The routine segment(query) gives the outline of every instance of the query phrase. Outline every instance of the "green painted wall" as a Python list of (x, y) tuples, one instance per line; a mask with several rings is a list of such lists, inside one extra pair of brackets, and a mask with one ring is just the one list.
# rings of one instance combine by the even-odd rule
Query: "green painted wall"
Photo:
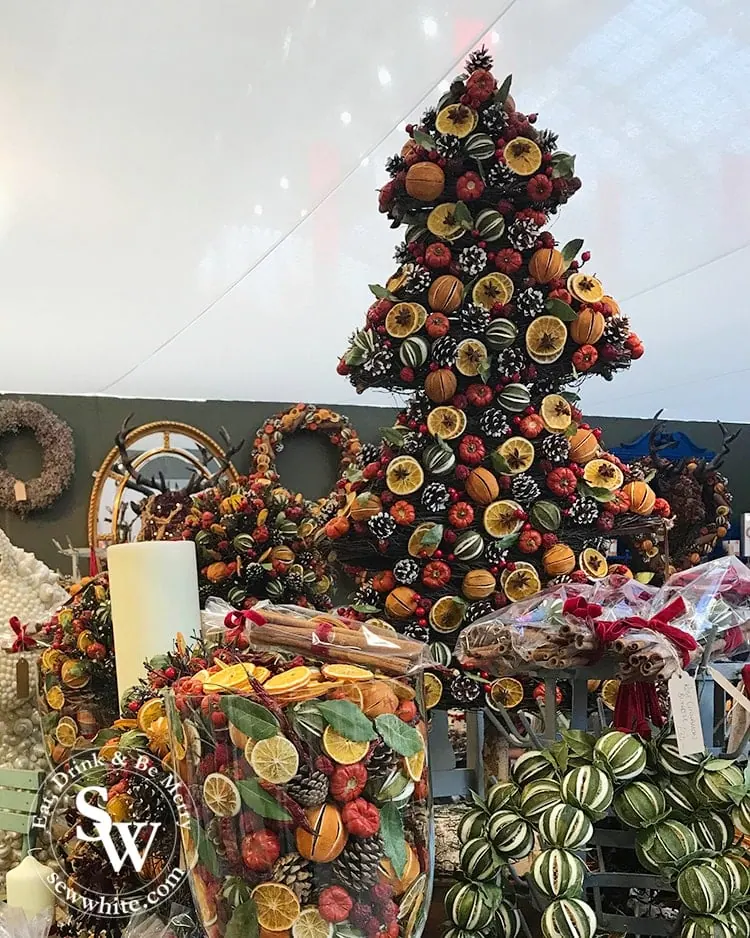
[[(204, 402), (145, 400), (65, 396), (26, 396), (48, 407), (69, 423), (75, 433), (76, 471), (72, 486), (50, 509), (24, 519), (14, 512), (0, 512), (0, 524), (14, 544), (32, 551), (49, 565), (70, 572), (69, 560), (59, 556), (52, 542), (53, 537), (64, 544), (68, 535), (76, 547), (86, 544), (86, 520), (93, 475), (113, 444), (114, 436), (124, 418), (133, 411), (132, 427), (158, 420), (172, 420), (194, 425), (216, 439), (221, 424), (227, 428), (235, 441), (245, 438), (249, 441), (265, 418), (287, 408), (290, 404), (212, 401)], [(336, 478), (336, 450), (325, 441), (310, 434), (302, 434), (290, 440), (277, 463), (284, 482), (291, 489), (301, 491), (308, 497), (318, 497), (330, 491)], [(0, 438), (0, 462), (19, 478), (31, 478), (39, 473), (40, 453), (30, 433), (17, 436)], [(750, 460), (750, 431), (746, 431), (735, 444), (724, 468), (735, 495), (735, 510), (750, 507), (750, 477), (744, 469)], [(379, 427), (391, 424), (395, 409), (353, 406), (343, 409), (364, 440), (377, 440)], [(606, 443), (611, 446), (634, 439), (650, 427), (650, 421), (620, 418), (590, 418), (590, 423), (604, 427)], [(716, 425), (707, 423), (673, 422), (667, 428), (687, 433), (698, 446), (718, 449), (722, 437)], [(249, 449), (247, 445), (234, 463), (241, 472), (247, 470)]]

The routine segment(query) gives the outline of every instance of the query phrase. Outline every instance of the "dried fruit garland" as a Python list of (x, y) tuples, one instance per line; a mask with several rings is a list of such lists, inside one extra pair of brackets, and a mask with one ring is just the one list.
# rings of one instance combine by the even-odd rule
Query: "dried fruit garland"
[[(664, 876), (676, 887), (677, 899), (667, 895), (662, 900), (673, 918), (681, 917), (681, 938), (749, 938), (750, 918), (745, 910), (750, 882), (749, 858), (743, 837), (750, 829), (750, 783), (734, 760), (715, 759), (706, 755), (680, 756), (675, 736), (664, 736), (649, 748), (636, 737), (613, 731), (596, 738), (581, 732), (564, 733), (564, 740), (546, 751), (529, 750), (514, 762), (510, 781), (497, 783), (483, 800), (477, 797), (458, 825), (462, 879), (450, 889), (444, 902), (450, 923), (445, 938), (480, 932), (494, 921), (496, 938), (516, 938), (522, 931), (521, 915), (515, 905), (518, 879), (507, 874), (509, 865), (529, 855), (540, 842), (532, 864), (523, 878), (533, 903), (543, 911), (541, 925), (543, 938), (593, 938), (598, 929), (609, 930), (584, 899), (584, 875), (606, 857), (608, 874), (623, 872), (623, 888), (629, 889), (628, 873), (641, 869)], [(634, 861), (628, 870), (615, 869), (627, 854), (621, 849), (590, 848), (600, 821), (609, 833), (618, 827), (634, 834)], [(602, 888), (602, 914), (622, 914), (619, 889), (616, 907), (607, 908), (607, 889)]]
[[(498, 88), (484, 51), (473, 54), (435, 111), (426, 112), (419, 126), (409, 125), (407, 144), (387, 165), (393, 178), (380, 192), (380, 207), (396, 224), (407, 224), (406, 242), (396, 251), (400, 267), (384, 287), (373, 287), (376, 298), (338, 367), (360, 391), (370, 387), (415, 390), (378, 452), (367, 451), (361, 475), (349, 473), (358, 494), (326, 528), (339, 558), (361, 577), (353, 608), (366, 614), (381, 610), (409, 636), (432, 640), (436, 658), (448, 665), (458, 629), (508, 602), (530, 597), (550, 580), (599, 578), (609, 571), (602, 544), (614, 532), (661, 526), (670, 506), (601, 446), (599, 430), (587, 424), (565, 385), (594, 373), (609, 378), (643, 353), (642, 345), (598, 279), (581, 270), (590, 258), (579, 239), (559, 248), (544, 224), (579, 187), (571, 156), (555, 149), (556, 134), (535, 129), (536, 117), (520, 114), (509, 94), (509, 79)], [(450, 685), (457, 703), (477, 703), (482, 687), (458, 674)]]
[(38, 403), (25, 400), (7, 400), (0, 403), (0, 437), (9, 433), (16, 434), (23, 430), (30, 430), (34, 435), (42, 451), (42, 471), (37, 478), (21, 482), (5, 468), (0, 468), (0, 507), (23, 514), (45, 508), (52, 504), (70, 484), (75, 468), (75, 455), (73, 434), (69, 425), (47, 408)]
[[(344, 478), (349, 470), (356, 466), (361, 449), (361, 445), (357, 434), (347, 418), (327, 408), (320, 408), (310, 404), (299, 403), (288, 410), (275, 415), (267, 420), (256, 432), (251, 455), (252, 473), (270, 475), (278, 481), (279, 477), (275, 464), (276, 456), (283, 450), (285, 437), (301, 431), (308, 431), (325, 436), (339, 451), (339, 478)], [(339, 492), (334, 492), (314, 502), (307, 502), (310, 509), (325, 519), (339, 507)]]

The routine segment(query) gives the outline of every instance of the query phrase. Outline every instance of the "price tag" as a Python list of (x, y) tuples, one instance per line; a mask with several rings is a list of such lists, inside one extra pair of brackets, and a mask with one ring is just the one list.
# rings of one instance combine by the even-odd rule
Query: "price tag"
[(14, 496), (17, 502), (23, 502), (27, 501), (27, 492), (25, 483), (21, 480), (17, 480), (14, 484)]
[(30, 695), (30, 677), (28, 660), (21, 658), (17, 661), (16, 668), (16, 690), (17, 698), (22, 699), (27, 699)]
[(695, 681), (691, 676), (684, 671), (679, 671), (668, 680), (668, 691), (679, 754), (685, 756), (703, 752), (705, 748)]

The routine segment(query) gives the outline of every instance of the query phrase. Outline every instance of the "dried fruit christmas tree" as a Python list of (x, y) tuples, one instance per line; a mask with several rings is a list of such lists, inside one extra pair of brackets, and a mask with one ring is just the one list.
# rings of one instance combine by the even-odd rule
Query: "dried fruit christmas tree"
[[(544, 225), (580, 186), (572, 155), (556, 149), (556, 133), (536, 128), (536, 116), (519, 113), (509, 92), (510, 78), (498, 86), (485, 50), (472, 55), (435, 110), (428, 110), (388, 167), (392, 179), (380, 190), (379, 206), (395, 226), (407, 225), (406, 238), (396, 251), (398, 269), (383, 286), (372, 286), (376, 299), (338, 366), (359, 392), (376, 387), (412, 393), (394, 428), (385, 431), (381, 448), (363, 468), (357, 497), (342, 524), (329, 525), (340, 558), (354, 569), (362, 582), (353, 608), (382, 611), (407, 634), (431, 640), (438, 659), (447, 665), (460, 627), (511, 601), (527, 598), (552, 579), (601, 577), (609, 571), (601, 544), (612, 532), (650, 524), (670, 509), (643, 480), (631, 480), (627, 467), (601, 447), (599, 430), (588, 426), (566, 387), (596, 373), (608, 379), (642, 355), (642, 344), (596, 276), (583, 271), (590, 258), (578, 239), (560, 247)], [(450, 686), (454, 700), (471, 704), (482, 694), (480, 685), (458, 674)]]

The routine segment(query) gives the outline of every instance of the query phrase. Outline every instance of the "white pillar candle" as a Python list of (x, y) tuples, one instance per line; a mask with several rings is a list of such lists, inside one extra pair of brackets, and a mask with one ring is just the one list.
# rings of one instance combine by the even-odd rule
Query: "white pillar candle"
[(43, 912), (54, 908), (55, 904), (54, 893), (45, 879), (50, 874), (50, 870), (31, 856), (26, 856), (17, 866), (9, 871), (6, 876), (7, 906), (22, 909), (28, 920)]
[(195, 544), (191, 541), (146, 541), (111, 546), (107, 552), (118, 691), (120, 697), (146, 675), (144, 660), (171, 651), (178, 631), (188, 637), (200, 634), (200, 615)]

